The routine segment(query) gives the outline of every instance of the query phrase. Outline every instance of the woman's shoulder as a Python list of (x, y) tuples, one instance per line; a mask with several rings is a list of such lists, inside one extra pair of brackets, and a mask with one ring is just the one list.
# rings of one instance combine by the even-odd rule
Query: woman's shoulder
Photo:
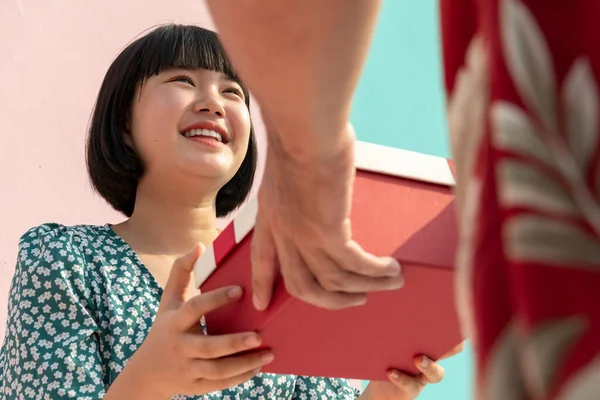
[(113, 231), (108, 224), (104, 225), (72, 225), (70, 226), (51, 222), (30, 228), (20, 237), (19, 244), (19, 249), (38, 248), (43, 248), (48, 250), (59, 249), (63, 255), (65, 251), (88, 253), (88, 255), (100, 249), (125, 247)]
[(49, 222), (28, 229), (21, 237), (19, 243), (20, 245), (29, 243), (32, 244), (40, 244), (56, 242), (79, 241), (89, 241), (100, 238), (108, 235), (110, 228), (106, 225), (101, 226), (93, 225), (65, 225), (53, 222)]
[(60, 290), (77, 292), (75, 297), (88, 299), (102, 281), (102, 275), (110, 273), (110, 265), (124, 259), (128, 248), (108, 226), (82, 225), (69, 226), (56, 223), (47, 223), (31, 228), (20, 237), (19, 246), (13, 284), (17, 290), (29, 289), (33, 285), (42, 289), (41, 285), (58, 285)]
[(27, 265), (34, 261), (52, 265), (56, 268), (69, 264), (81, 262), (89, 265), (104, 261), (107, 254), (115, 255), (127, 253), (132, 250), (116, 236), (108, 225), (99, 226), (95, 225), (75, 225), (69, 226), (56, 223), (46, 223), (31, 228), (22, 235), (19, 241), (19, 262)]

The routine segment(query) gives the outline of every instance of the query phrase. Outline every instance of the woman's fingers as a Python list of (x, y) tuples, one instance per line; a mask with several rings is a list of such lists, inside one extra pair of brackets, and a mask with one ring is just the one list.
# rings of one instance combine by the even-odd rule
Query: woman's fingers
[(259, 372), (258, 368), (257, 370), (246, 372), (237, 376), (228, 378), (215, 380), (199, 379), (196, 381), (197, 387), (192, 389), (191, 393), (209, 393), (219, 391), (239, 385), (247, 381), (255, 376)]
[(398, 387), (406, 396), (410, 396), (410, 398), (416, 398), (423, 390), (426, 384), (419, 378), (421, 376), (413, 377), (397, 370), (392, 370), (388, 372), (388, 377), (391, 383)]
[(182, 339), (182, 345), (186, 354), (193, 358), (206, 359), (215, 359), (228, 356), (256, 348), (262, 344), (260, 336), (254, 332), (247, 332), (245, 333), (239, 333), (214, 336), (207, 336), (200, 334), (186, 333)]
[(203, 360), (199, 359), (192, 362), (192, 368), (194, 375), (209, 380), (222, 380), (231, 378), (258, 370), (263, 366), (272, 362), (274, 357), (272, 351), (268, 350), (263, 350), (246, 354), (231, 356), (214, 360)]
[(417, 367), (422, 374), (421, 376), (421, 380), (424, 384), (433, 383), (437, 383), (441, 381), (444, 377), (445, 371), (443, 367), (437, 363), (425, 356), (421, 356), (417, 358), (415, 363)]
[(426, 356), (420, 356), (415, 359), (415, 364), (421, 373), (418, 376), (414, 377), (394, 369), (390, 370), (388, 374), (388, 377), (391, 382), (405, 393), (415, 399), (423, 390), (426, 385), (440, 382), (444, 377), (444, 368), (440, 365), (434, 362)]
[(198, 295), (185, 302), (182, 307), (178, 310), (176, 318), (176, 323), (182, 330), (186, 330), (199, 323), (202, 316), (210, 312), (240, 299), (242, 295), (242, 289), (237, 286), (223, 287), (210, 292)]
[(186, 255), (177, 259), (174, 263), (167, 282), (163, 291), (159, 308), (159, 313), (168, 310), (178, 310), (185, 301), (185, 294), (191, 278), (191, 274), (195, 262), (204, 251), (204, 245), (200, 243), (196, 246)]

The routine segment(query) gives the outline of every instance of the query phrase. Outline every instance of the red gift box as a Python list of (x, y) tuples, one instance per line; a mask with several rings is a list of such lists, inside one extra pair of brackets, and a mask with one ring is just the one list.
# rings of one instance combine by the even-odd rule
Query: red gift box
[(290, 296), (280, 280), (277, 285), (271, 305), (266, 312), (256, 311), (252, 305), (250, 245), (257, 209), (256, 199), (250, 200), (236, 217), (198, 260), (194, 268), (196, 284), (204, 292), (230, 285), (239, 285), (245, 290), (241, 300), (206, 315), (208, 334), (220, 334), (245, 331), (259, 331), (266, 347), (272, 348), (276, 360), (263, 368), (263, 372), (373, 380), (387, 380), (386, 372), (392, 367), (416, 374), (413, 358), (421, 353), (437, 359), (462, 341), (454, 300), (453, 269), (457, 238), (452, 189), (454, 178), (447, 159), (367, 143), (358, 142), (356, 154), (357, 171), (351, 218), (354, 238), (366, 250), (374, 254), (393, 256), (401, 263), (405, 284), (401, 290), (368, 294), (367, 305), (331, 312), (309, 305)]

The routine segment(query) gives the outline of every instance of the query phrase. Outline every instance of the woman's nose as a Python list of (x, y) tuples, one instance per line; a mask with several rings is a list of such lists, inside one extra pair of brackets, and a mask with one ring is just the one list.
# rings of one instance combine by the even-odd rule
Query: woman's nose
[(196, 100), (194, 107), (194, 111), (200, 113), (206, 113), (213, 114), (220, 117), (225, 117), (225, 110), (221, 100), (217, 95), (213, 94), (205, 93)]

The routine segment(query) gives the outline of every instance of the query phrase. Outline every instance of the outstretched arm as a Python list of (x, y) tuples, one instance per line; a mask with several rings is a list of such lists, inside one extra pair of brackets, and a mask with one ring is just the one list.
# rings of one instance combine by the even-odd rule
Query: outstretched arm
[(313, 159), (338, 154), (348, 145), (345, 133), (354, 91), (367, 55), (380, 6), (380, 0), (310, 0), (294, 1), (264, 0), (259, 2), (248, 0), (209, 0), (208, 3), (222, 40), (234, 64), (239, 69), (242, 78), (257, 99), (274, 129), (268, 133), (277, 137), (287, 154), (300, 158)]
[(350, 0), (255, 1), (245, 0), (208, 0), (225, 46), (245, 83), (260, 102), (267, 129), (268, 149), (265, 174), (259, 195), (259, 210), (253, 238), (253, 281), (255, 306), (264, 310), (270, 303), (274, 281), (280, 269), (288, 291), (293, 295), (315, 305), (332, 309), (364, 304), (367, 292), (397, 289), (402, 285), (399, 266), (395, 260), (379, 258), (365, 252), (353, 241), (349, 218), (354, 178), (354, 132), (348, 121), (353, 94), (371, 41), (380, 1)]

